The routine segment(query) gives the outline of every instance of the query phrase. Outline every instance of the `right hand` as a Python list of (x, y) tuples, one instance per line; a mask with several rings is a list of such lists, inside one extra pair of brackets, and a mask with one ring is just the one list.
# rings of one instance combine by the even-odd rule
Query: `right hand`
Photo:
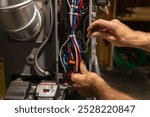
[[(88, 32), (88, 33), (89, 38), (90, 36), (97, 37), (104, 39), (105, 39), (110, 42), (115, 46), (122, 47), (134, 47), (134, 43), (138, 44), (139, 43), (136, 37), (136, 31), (133, 30), (128, 27), (124, 24), (120, 22), (120, 21), (116, 19), (110, 21), (102, 20), (104, 19), (99, 19), (97, 20), (91, 24), (90, 25), (87, 30)], [(94, 31), (95, 29), (95, 33)]]

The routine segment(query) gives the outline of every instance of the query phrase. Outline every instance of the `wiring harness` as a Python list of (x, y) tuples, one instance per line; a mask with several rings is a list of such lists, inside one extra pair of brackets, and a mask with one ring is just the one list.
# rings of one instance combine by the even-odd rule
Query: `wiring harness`
[[(64, 43), (62, 45), (60, 49), (59, 58), (60, 56), (60, 61), (62, 65), (66, 76), (70, 76), (71, 74), (79, 71), (80, 62), (82, 61), (82, 54), (83, 54), (88, 51), (87, 50), (89, 41), (89, 39), (85, 42), (84, 38), (85, 36), (85, 31), (83, 31), (84, 36), (79, 35), (79, 31), (81, 26), (80, 26), (81, 24), (80, 23), (83, 18), (85, 14), (88, 10), (88, 8), (84, 1), (85, 0), (73, 0), (71, 1), (67, 0), (67, 1), (69, 8), (69, 24), (68, 37)], [(85, 26), (85, 22), (87, 21), (88, 17), (88, 15), (85, 19), (84, 17), (84, 28)], [(81, 42), (79, 38), (81, 38), (83, 39), (82, 42)], [(85, 28), (82, 29), (85, 30)], [(86, 48), (86, 50), (83, 49)], [(84, 48), (83, 46), (84, 44)]]

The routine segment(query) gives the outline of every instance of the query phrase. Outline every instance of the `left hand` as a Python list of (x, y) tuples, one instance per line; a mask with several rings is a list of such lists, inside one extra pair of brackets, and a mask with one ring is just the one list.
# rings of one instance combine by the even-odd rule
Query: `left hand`
[(76, 90), (77, 88), (78, 93), (85, 97), (94, 97), (95, 95), (94, 85), (96, 81), (100, 79), (100, 78), (96, 73), (90, 72), (88, 71), (83, 61), (82, 63), (81, 61), (80, 68), (81, 73), (77, 73), (72, 75), (71, 78), (73, 82), (73, 86)]

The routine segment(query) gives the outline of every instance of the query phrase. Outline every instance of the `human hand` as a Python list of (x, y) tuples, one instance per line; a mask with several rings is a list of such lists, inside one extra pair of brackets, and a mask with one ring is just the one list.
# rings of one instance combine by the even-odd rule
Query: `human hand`
[(110, 42), (115, 46), (122, 47), (132, 47), (136, 46), (133, 44), (137, 44), (141, 41), (138, 41), (136, 37), (138, 36), (136, 32), (137, 31), (135, 31), (131, 29), (127, 26), (119, 21), (120, 20), (115, 19), (110, 21), (108, 21), (101, 19), (99, 19), (97, 20), (91, 24), (90, 25), (87, 30), (88, 31), (88, 35), (89, 37), (92, 36), (97, 37), (108, 40)]
[(85, 97), (94, 97), (95, 95), (95, 84), (99, 79), (100, 81), (100, 77), (95, 73), (91, 72), (88, 71), (83, 61), (82, 63), (81, 61), (80, 68), (81, 73), (77, 73), (72, 75), (71, 78), (73, 82), (73, 86), (76, 90), (77, 88), (78, 93)]
[(111, 100), (114, 99), (112, 100), (127, 99), (125, 100), (129, 99), (133, 99), (133, 98), (121, 92), (116, 90), (111, 87), (99, 76), (95, 73), (91, 72), (88, 71), (84, 63), (82, 62), (81, 61), (80, 68), (81, 73), (77, 73), (72, 75), (71, 78), (73, 82), (73, 86), (76, 90), (77, 88), (78, 93), (85, 97), (92, 97), (90, 98), (95, 97), (97, 99), (107, 99)]

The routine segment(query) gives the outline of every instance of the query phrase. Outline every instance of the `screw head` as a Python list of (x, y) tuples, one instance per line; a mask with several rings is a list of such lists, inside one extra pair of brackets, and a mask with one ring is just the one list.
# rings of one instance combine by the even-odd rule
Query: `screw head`
[(34, 64), (34, 55), (30, 55), (26, 58), (26, 62), (31, 65)]

